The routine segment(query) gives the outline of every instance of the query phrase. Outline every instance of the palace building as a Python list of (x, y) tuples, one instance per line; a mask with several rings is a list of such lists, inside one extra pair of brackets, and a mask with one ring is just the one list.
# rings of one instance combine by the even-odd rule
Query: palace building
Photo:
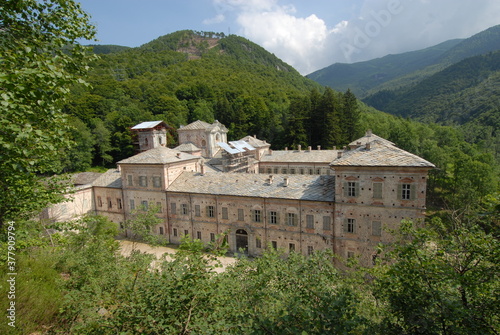
[(424, 219), (428, 171), (435, 165), (397, 147), (392, 143), (370, 132), (345, 148), (329, 150), (316, 149), (270, 150), (270, 144), (251, 136), (235, 141), (227, 141), (227, 128), (217, 121), (212, 124), (198, 121), (178, 129), (180, 145), (175, 149), (166, 148), (166, 124), (160, 121), (137, 124), (132, 130), (138, 132), (139, 146), (138, 154), (118, 162), (116, 168), (99, 175), (87, 176), (87, 184), (79, 185), (72, 201), (54, 206), (47, 211), (46, 216), (54, 220), (62, 220), (88, 212), (104, 215), (119, 224), (130, 218), (130, 213), (135, 210), (142, 210), (154, 205), (163, 222), (156, 227), (156, 233), (163, 235), (172, 243), (177, 244), (185, 234), (209, 244), (219, 233), (228, 232), (228, 243), (232, 252), (243, 251), (252, 256), (258, 256), (268, 247), (278, 248), (307, 255), (319, 250), (329, 249), (343, 257), (359, 257), (362, 264), (370, 265), (378, 243), (389, 243), (393, 240), (389, 231), (398, 227), (402, 219)]

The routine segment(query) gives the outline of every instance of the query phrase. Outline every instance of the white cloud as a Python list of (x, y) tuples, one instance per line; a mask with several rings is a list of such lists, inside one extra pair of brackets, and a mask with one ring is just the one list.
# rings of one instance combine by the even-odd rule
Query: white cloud
[(215, 24), (223, 22), (225, 20), (225, 16), (223, 14), (219, 14), (215, 16), (215, 17), (203, 20), (203, 22), (202, 23), (207, 25), (211, 24)]

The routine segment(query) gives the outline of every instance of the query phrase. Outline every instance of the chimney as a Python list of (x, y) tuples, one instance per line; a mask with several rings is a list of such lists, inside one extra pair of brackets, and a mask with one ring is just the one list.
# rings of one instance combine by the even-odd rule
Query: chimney
[(308, 150), (309, 152), (312, 151), (312, 147), (310, 146), (308, 146)]
[(205, 171), (204, 164), (203, 161), (200, 165), (200, 171), (201, 175), (204, 175)]
[(288, 147), (284, 147), (286, 148), (283, 150), (288, 151)]
[(333, 146), (333, 150), (336, 150), (336, 146)]
[(269, 175), (269, 179), (272, 184), (273, 179), (274, 179), (273, 175)]
[(283, 187), (287, 187), (289, 185), (289, 181), (288, 177), (285, 177), (283, 180)]
[(321, 145), (317, 145), (317, 149), (318, 151), (321, 150)]
[(297, 148), (300, 153), (301, 151), (301, 145), (299, 145), (301, 144), (297, 145)]
[(256, 138), (256, 135), (254, 133), (253, 137)]
[(371, 135), (373, 134), (371, 129), (368, 129), (365, 135), (365, 136), (369, 137), (373, 136)]
[(181, 153), (180, 152), (176, 154), (176, 157), (180, 159), (181, 157)]
[(273, 153), (272, 149), (269, 149), (268, 154), (271, 155), (272, 155), (272, 151)]
[(371, 142), (367, 142), (366, 145), (366, 150), (370, 150), (371, 148)]
[(343, 151), (338, 151), (337, 154), (337, 158), (341, 158), (342, 157)]

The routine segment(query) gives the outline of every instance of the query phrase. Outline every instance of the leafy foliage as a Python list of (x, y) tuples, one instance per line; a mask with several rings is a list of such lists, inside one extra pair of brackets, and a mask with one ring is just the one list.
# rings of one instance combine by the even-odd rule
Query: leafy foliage
[(61, 168), (59, 157), (61, 151), (68, 147), (70, 143), (68, 139), (69, 128), (64, 115), (60, 113), (60, 108), (69, 91), (69, 87), (79, 81), (80, 76), (85, 72), (87, 63), (93, 57), (76, 41), (81, 38), (93, 39), (94, 33), (93, 27), (88, 24), (88, 17), (74, 1), (35, 0), (5, 1), (0, 16), (0, 81), (1, 85), (0, 96), (0, 184), (0, 227), (9, 219), (28, 217), (33, 211), (41, 209), (51, 202), (56, 201), (63, 185), (56, 183), (45, 184), (38, 175), (59, 172)]

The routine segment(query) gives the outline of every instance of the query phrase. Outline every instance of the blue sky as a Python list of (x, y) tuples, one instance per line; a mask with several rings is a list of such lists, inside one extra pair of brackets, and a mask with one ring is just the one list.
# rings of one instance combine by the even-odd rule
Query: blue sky
[(184, 29), (230, 33), (242, 36), (260, 45), (294, 67), (304, 75), (337, 62), (350, 63), (423, 48), (454, 38), (465, 38), (500, 23), (500, 0), (278, 0), (80, 0), (82, 8), (92, 16), (91, 22), (97, 27), (97, 44), (112, 44), (137, 47), (160, 36)]

